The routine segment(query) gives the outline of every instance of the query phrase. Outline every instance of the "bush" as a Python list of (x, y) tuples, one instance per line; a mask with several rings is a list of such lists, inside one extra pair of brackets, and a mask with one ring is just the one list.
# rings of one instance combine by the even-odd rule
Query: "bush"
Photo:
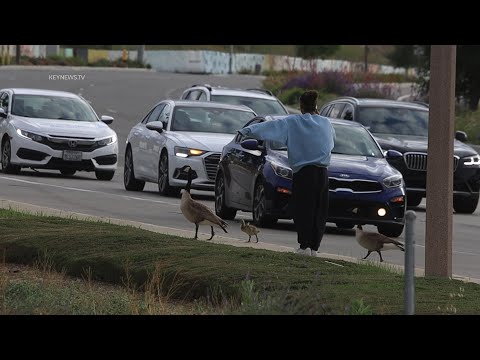
[(286, 104), (287, 105), (294, 105), (299, 103), (300, 96), (304, 93), (305, 89), (300, 88), (298, 87), (294, 87), (296, 88), (289, 89), (279, 94), (278, 97), (282, 103)]
[(459, 130), (463, 131), (467, 133), (468, 138), (467, 142), (474, 144), (480, 144), (480, 111), (470, 112), (472, 111), (461, 111), (456, 114), (455, 130)]

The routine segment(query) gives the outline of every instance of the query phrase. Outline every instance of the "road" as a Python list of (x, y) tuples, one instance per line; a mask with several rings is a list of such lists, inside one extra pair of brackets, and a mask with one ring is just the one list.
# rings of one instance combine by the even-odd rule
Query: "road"
[[(184, 88), (196, 83), (241, 87), (258, 87), (261, 83), (261, 77), (251, 76), (213, 76), (127, 71), (107, 71), (95, 70), (69, 71), (36, 70), (16, 71), (1, 69), (0, 74), (0, 87), (28, 87), (64, 90), (80, 93), (91, 102), (97, 113), (114, 116), (115, 120), (112, 126), (119, 136), (120, 146), (120, 166), (113, 180), (109, 182), (97, 181), (92, 173), (81, 173), (71, 178), (63, 178), (57, 172), (24, 170), (19, 176), (0, 174), (0, 198), (63, 210), (92, 215), (124, 219), (174, 228), (192, 230), (193, 237), (194, 226), (185, 220), (179, 210), (179, 199), (159, 196), (155, 184), (147, 184), (143, 192), (126, 192), (123, 186), (123, 156), (125, 140), (130, 128), (139, 121), (153, 104), (165, 98), (177, 98)], [(480, 278), (479, 209), (472, 215), (454, 215), (454, 248), (453, 269), (455, 274), (469, 277)], [(328, 228), (321, 246), (322, 252), (363, 258), (365, 251), (355, 242), (354, 231), (337, 229), (333, 226)], [(282, 221), (273, 229), (262, 229), (259, 237), (261, 242), (294, 247), (296, 243), (296, 235), (292, 221)], [(416, 239), (416, 265), (422, 268), (424, 263), (425, 202), (417, 208)], [(239, 219), (251, 220), (251, 214), (239, 212), (235, 220), (230, 222), (230, 236), (243, 241), (247, 239), (239, 228)], [(86, 74), (84, 81), (50, 81), (47, 76), (53, 74)], [(403, 265), (403, 253), (395, 251), (382, 254), (386, 262)], [(193, 192), (194, 197), (213, 209), (213, 194), (208, 192)], [(208, 238), (209, 227), (201, 227), (202, 237)], [(378, 259), (378, 254), (371, 254), (369, 258)], [(375, 230), (372, 226), (366, 229)]]

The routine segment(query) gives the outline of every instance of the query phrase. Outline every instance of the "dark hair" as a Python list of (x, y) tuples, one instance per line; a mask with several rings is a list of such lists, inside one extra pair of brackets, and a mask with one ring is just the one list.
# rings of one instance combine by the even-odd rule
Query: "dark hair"
[(300, 98), (300, 104), (304, 111), (307, 112), (314, 112), (317, 108), (317, 101), (318, 95), (317, 91), (313, 90), (311, 90), (303, 93)]

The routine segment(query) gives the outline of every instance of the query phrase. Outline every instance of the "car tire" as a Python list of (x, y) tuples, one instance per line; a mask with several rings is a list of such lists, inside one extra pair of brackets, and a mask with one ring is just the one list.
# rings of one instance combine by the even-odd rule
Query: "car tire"
[(222, 173), (218, 173), (216, 177), (215, 192), (215, 211), (216, 215), (225, 220), (232, 220), (236, 217), (237, 210), (226, 206), (225, 201), (225, 193), (224, 176)]
[(70, 169), (60, 169), (60, 173), (64, 176), (73, 176), (76, 172), (76, 170)]
[(378, 225), (377, 228), (379, 233), (384, 235), (388, 237), (399, 237), (402, 233), (404, 229), (404, 224), (385, 224), (381, 225)]
[(10, 139), (6, 138), (3, 142), (1, 151), (2, 155), (1, 159), (2, 169), (5, 174), (17, 174), (20, 172), (21, 168), (20, 166), (14, 165), (11, 164), (11, 146)]
[(337, 222), (336, 224), (337, 228), (344, 229), (354, 229), (352, 228), (356, 225), (354, 223), (345, 221), (346, 222)]
[(132, 151), (130, 147), (128, 147), (125, 155), (124, 176), (124, 186), (126, 190), (131, 191), (142, 191), (144, 188), (146, 182), (138, 180), (135, 178), (134, 170), (133, 157)]
[(169, 182), (168, 161), (168, 155), (166, 151), (163, 151), (159, 162), (158, 181), (157, 179), (159, 193), (166, 196), (178, 196), (180, 192), (180, 188), (170, 186)]
[(115, 172), (115, 171), (100, 170), (96, 170), (95, 173), (97, 179), (100, 180), (105, 181), (109, 181), (113, 179)]
[(474, 213), (477, 208), (479, 200), (479, 196), (477, 195), (472, 195), (474, 196), (466, 197), (454, 197), (453, 202), (453, 207), (456, 213), (465, 214), (470, 214)]
[(265, 189), (264, 185), (262, 181), (257, 181), (254, 192), (254, 196), (252, 205), (252, 209), (253, 223), (260, 227), (267, 227), (275, 225), (278, 220), (279, 219), (266, 215), (266, 206)]
[(417, 207), (421, 202), (423, 198), (423, 196), (416, 194), (407, 194), (407, 207)]

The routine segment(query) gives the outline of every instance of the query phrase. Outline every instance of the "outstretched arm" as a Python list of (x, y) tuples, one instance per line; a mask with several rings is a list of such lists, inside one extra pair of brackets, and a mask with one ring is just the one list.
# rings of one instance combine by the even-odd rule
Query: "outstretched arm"
[(257, 139), (264, 140), (276, 141), (286, 145), (287, 139), (288, 129), (288, 125), (285, 118), (276, 120), (266, 121), (262, 123), (251, 125), (238, 131), (242, 134)]

